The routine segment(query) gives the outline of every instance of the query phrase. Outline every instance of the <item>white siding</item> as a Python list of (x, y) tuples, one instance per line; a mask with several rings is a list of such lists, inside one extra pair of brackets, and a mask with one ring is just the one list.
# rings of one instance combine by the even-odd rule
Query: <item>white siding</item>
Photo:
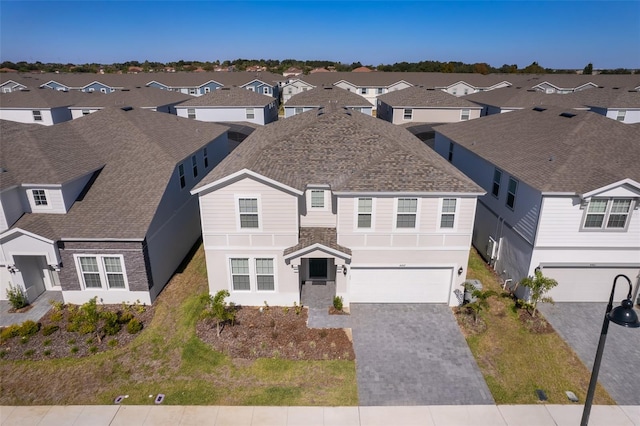
[(307, 213), (300, 216), (300, 227), (321, 227), (336, 228), (337, 215), (333, 211), (336, 199), (328, 188), (324, 190), (324, 196), (325, 204), (324, 208), (311, 208), (311, 189), (308, 189), (304, 195), (304, 200), (306, 201), (304, 211)]
[[(246, 114), (247, 107), (228, 107), (214, 108), (194, 107), (196, 115), (196, 120), (208, 122), (248, 122), (260, 125), (264, 125), (269, 116), (269, 107), (268, 105), (264, 107), (254, 107), (254, 119), (247, 119)], [(187, 107), (176, 108), (176, 115), (187, 118)]]
[(394, 108), (392, 122), (395, 124), (401, 124), (409, 122), (434, 123), (440, 123), (461, 122), (461, 110), (464, 109), (469, 110), (469, 119), (480, 118), (481, 109), (463, 108), (412, 108), (412, 120), (404, 120), (404, 108)]
[(10, 227), (21, 217), (25, 210), (23, 206), (27, 203), (24, 191), (17, 187), (1, 192), (0, 195), (0, 233)]
[[(628, 124), (636, 123), (640, 123), (640, 109), (625, 109), (625, 117), (623, 123)], [(606, 117), (615, 120), (617, 119), (619, 109), (607, 109), (606, 112)], [(603, 114), (598, 109), (592, 108), (591, 110)]]
[(71, 207), (85, 187), (91, 178), (93, 174), (91, 173), (86, 175), (64, 185), (63, 185), (62, 189), (63, 201), (64, 199), (65, 212), (67, 212)]
[(91, 114), (100, 110), (101, 109), (91, 108), (85, 108), (81, 109), (72, 109), (71, 111), (72, 119), (75, 119), (80, 118), (84, 116), (82, 112), (83, 110), (87, 110)]
[(33, 123), (50, 126), (54, 124), (50, 110), (46, 109), (34, 109), (41, 112), (42, 121), (34, 121), (33, 113), (32, 109), (10, 109), (0, 108), (0, 119), (17, 122), (24, 123), (33, 124)]
[[(65, 204), (61, 187), (44, 187), (36, 185), (23, 185), (23, 187), (26, 192), (26, 196), (28, 200), (28, 205), (26, 211), (30, 213), (55, 214), (61, 214), (66, 213)], [(36, 206), (34, 203), (32, 190), (36, 190), (39, 189), (44, 189), (46, 194), (47, 202), (47, 206)]]

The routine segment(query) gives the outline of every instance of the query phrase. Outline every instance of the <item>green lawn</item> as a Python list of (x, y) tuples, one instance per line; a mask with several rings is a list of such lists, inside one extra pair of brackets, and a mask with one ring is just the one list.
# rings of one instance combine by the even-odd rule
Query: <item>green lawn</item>
[[(550, 404), (559, 404), (570, 403), (564, 392), (569, 390), (575, 393), (581, 401), (584, 401), (590, 377), (590, 373), (573, 351), (556, 333), (544, 334), (532, 334), (524, 328), (513, 309), (513, 301), (505, 297), (495, 297), (490, 300), (491, 308), (480, 315), (487, 324), (487, 330), (480, 334), (467, 337), (468, 344), (479, 365), (496, 403), (501, 404), (527, 404), (539, 402), (534, 390), (542, 388), (548, 396)], [(477, 279), (482, 282), (485, 290), (493, 290), (502, 294), (501, 284), (498, 278), (479, 256), (474, 249), (470, 254), (467, 279)], [(598, 386), (594, 404), (614, 404), (613, 400), (602, 387)]]
[(355, 365), (354, 361), (290, 361), (279, 359), (260, 359), (256, 361), (235, 361), (211, 349), (195, 336), (195, 325), (202, 306), (198, 296), (208, 290), (204, 253), (201, 245), (183, 270), (179, 271), (155, 302), (155, 314), (152, 321), (130, 345), (80, 359), (70, 358), (42, 361), (0, 361), (1, 392), (0, 405), (36, 405), (111, 404), (117, 395), (129, 395), (124, 404), (152, 404), (149, 395), (165, 394), (165, 404), (211, 405), (354, 405), (358, 404)]

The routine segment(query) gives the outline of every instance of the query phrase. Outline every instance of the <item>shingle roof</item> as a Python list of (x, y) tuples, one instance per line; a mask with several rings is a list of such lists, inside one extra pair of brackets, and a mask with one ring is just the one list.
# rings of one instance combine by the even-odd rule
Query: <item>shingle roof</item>
[(372, 105), (367, 99), (355, 93), (333, 86), (327, 86), (323, 87), (317, 87), (294, 95), (287, 101), (286, 106), (311, 107), (318, 107), (327, 105), (332, 102), (339, 106), (356, 107), (371, 107)]
[(0, 108), (5, 109), (23, 108), (28, 109), (40, 108), (41, 109), (46, 109), (69, 106), (79, 101), (88, 95), (78, 91), (63, 92), (44, 88), (44, 89), (37, 88), (35, 89), (22, 90), (8, 93), (0, 93)]
[(321, 110), (312, 110), (258, 129), (202, 180), (195, 188), (199, 188), (243, 169), (247, 169), (302, 191), (311, 183), (330, 185), (332, 191), (359, 192), (444, 192), (477, 193), (482, 191), (477, 185), (407, 131), (387, 122), (356, 112), (334, 107)]
[(106, 95), (94, 92), (85, 94), (79, 101), (72, 105), (76, 108), (89, 108), (93, 107), (100, 108), (115, 106), (115, 107), (130, 106), (144, 108), (153, 108), (166, 105), (179, 103), (193, 98), (193, 96), (181, 93), (143, 86), (127, 88), (110, 93)]
[(580, 91), (572, 94), (579, 102), (587, 106), (593, 107), (614, 108), (640, 108), (640, 92), (634, 90), (603, 88), (597, 88)]
[(379, 100), (393, 107), (402, 108), (402, 107), (429, 108), (471, 108), (480, 109), (478, 105), (462, 98), (457, 97), (441, 90), (428, 90), (422, 87), (413, 86), (400, 90), (394, 91), (378, 96)]
[(179, 107), (192, 107), (196, 106), (205, 107), (263, 107), (275, 101), (273, 97), (242, 88), (221, 88), (204, 95), (194, 98), (180, 104)]
[(350, 249), (340, 245), (337, 242), (337, 228), (326, 228), (314, 227), (316, 228), (301, 227), (299, 234), (298, 244), (294, 246), (285, 249), (284, 254), (285, 256), (315, 244), (321, 244), (327, 247), (349, 255), (353, 254)]
[[(568, 94), (548, 94), (537, 90), (511, 86), (482, 92), (479, 92), (464, 96), (465, 100), (478, 104), (487, 105), (504, 108), (526, 108), (538, 105), (552, 105), (567, 108), (584, 108), (584, 104), (580, 100), (576, 98), (574, 93)], [(596, 89), (588, 89), (583, 92), (587, 92)]]
[(584, 193), (627, 178), (640, 182), (640, 127), (623, 124), (589, 111), (569, 110), (571, 117), (560, 115), (567, 110), (549, 106), (543, 111), (527, 109), (489, 116), (480, 119), (435, 127), (438, 132), (540, 191), (557, 192)]
[(227, 131), (224, 126), (191, 120), (167, 114), (139, 109), (127, 111), (117, 108), (108, 108), (76, 120), (34, 130), (32, 137), (40, 144), (50, 143), (64, 153), (84, 144), (92, 151), (92, 155), (104, 164), (91, 187), (82, 200), (76, 201), (67, 214), (54, 215), (38, 214), (26, 214), (13, 226), (38, 233), (45, 229), (50, 230), (49, 239), (72, 238), (139, 239), (144, 238), (177, 163)]

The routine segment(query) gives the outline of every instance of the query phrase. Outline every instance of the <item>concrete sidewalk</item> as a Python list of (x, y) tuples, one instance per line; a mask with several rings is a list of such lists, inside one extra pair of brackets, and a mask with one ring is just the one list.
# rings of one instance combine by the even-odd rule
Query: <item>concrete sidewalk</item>
[[(49, 426), (74, 425), (89, 426), (107, 425), (116, 426), (161, 425), (264, 426), (405, 426), (415, 425), (430, 426), (501, 426), (577, 426), (580, 422), (583, 405), (479, 405), (382, 407), (378, 406), (356, 407), (254, 407), (225, 406), (111, 405), (104, 406), (0, 406), (0, 425), (5, 426), (17, 425), (22, 426), (36, 425)], [(640, 426), (640, 406), (593, 406), (589, 426)]]

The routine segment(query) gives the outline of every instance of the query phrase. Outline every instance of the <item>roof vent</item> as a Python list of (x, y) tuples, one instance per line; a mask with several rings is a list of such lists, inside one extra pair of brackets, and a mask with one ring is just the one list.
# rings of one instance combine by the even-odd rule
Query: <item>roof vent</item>
[(572, 113), (566, 112), (564, 112), (559, 115), (562, 117), (571, 118), (576, 116), (577, 115)]
[(221, 87), (220, 90), (226, 91), (230, 91), (230, 88), (228, 87)]
[(121, 89), (121, 91), (126, 92), (130, 91), (130, 89)]
[(332, 90), (332, 87), (323, 87), (325, 91), (326, 90)]
[(527, 92), (537, 92), (537, 90), (533, 89), (527, 89)]
[(552, 155), (550, 156), (548, 161), (552, 162), (553, 160), (554, 162), (554, 156)]
[(546, 110), (546, 108), (542, 107), (534, 107), (533, 110), (538, 112), (542, 112)]
[(135, 88), (139, 89), (142, 87), (140, 86), (135, 86)]
[(123, 106), (125, 107), (121, 107), (121, 110), (125, 111), (129, 111), (133, 110), (133, 107), (131, 106)]
[(613, 90), (617, 90), (620, 88), (618, 87), (612, 87)]
[(31, 90), (29, 89), (20, 89), (20, 92), (28, 92)]

